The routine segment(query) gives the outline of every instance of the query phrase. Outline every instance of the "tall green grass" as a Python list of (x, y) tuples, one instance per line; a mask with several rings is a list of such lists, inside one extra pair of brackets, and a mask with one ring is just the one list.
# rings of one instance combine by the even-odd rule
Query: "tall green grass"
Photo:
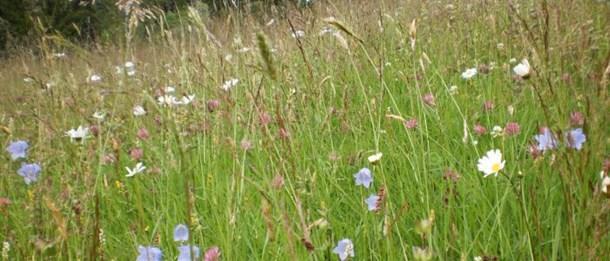
[[(605, 260), (610, 258), (610, 201), (601, 191), (599, 174), (609, 151), (609, 117), (610, 8), (596, 1), (556, 1), (372, 1), (317, 2), (309, 9), (287, 10), (285, 15), (233, 13), (221, 18), (205, 18), (192, 11), (180, 28), (163, 28), (163, 16), (149, 38), (125, 44), (84, 49), (50, 35), (42, 39), (38, 50), (23, 50), (0, 64), (2, 99), (0, 103), (0, 145), (22, 138), (30, 143), (28, 162), (39, 162), (43, 169), (38, 181), (28, 186), (16, 172), (19, 167), (4, 151), (0, 163), (0, 196), (12, 202), (0, 207), (0, 240), (11, 246), (2, 252), (7, 260), (94, 260), (135, 260), (138, 244), (160, 247), (169, 261), (179, 254), (172, 236), (176, 224), (188, 224), (191, 235), (188, 243), (204, 249), (219, 245), (224, 260), (319, 260), (338, 259), (332, 251), (340, 239), (351, 238), (355, 247), (355, 260), (413, 260), (415, 246), (429, 250), (435, 260), (471, 260), (476, 256), (506, 260)], [(563, 134), (570, 129), (570, 112), (583, 112), (587, 141), (579, 152), (563, 145), (534, 159), (528, 150), (541, 126), (550, 126), (564, 145)], [(498, 177), (485, 177), (477, 169), (477, 160), (490, 149), (501, 149), (507, 165)], [(196, 94), (193, 104), (168, 108), (158, 105), (156, 98), (169, 85), (176, 87), (176, 96)], [(504, 127), (508, 121), (520, 124), (520, 133), (514, 136), (477, 135), (472, 128), (478, 123), (490, 130), (496, 125)], [(98, 127), (100, 133), (82, 142), (72, 142), (63, 132), (81, 125)], [(136, 166), (128, 151), (142, 147), (147, 172), (128, 178), (126, 168)], [(529, 59), (533, 72), (527, 80), (514, 79), (511, 59)], [(364, 166), (371, 169), (375, 180), (369, 190), (355, 185), (353, 175)], [(364, 199), (384, 188), (385, 201), (378, 212), (368, 212)], [(128, 60), (137, 63), (134, 78), (114, 71)], [(468, 81), (460, 78), (461, 72), (478, 66), (480, 73)], [(228, 93), (219, 87), (232, 77), (240, 80)], [(142, 104), (148, 114), (134, 118), (132, 108)], [(418, 127), (408, 130), (400, 119), (417, 119)], [(366, 157), (382, 151), (382, 160), (372, 165)], [(436, 106), (426, 105), (421, 97), (433, 93)], [(85, 79), (95, 73), (104, 77), (100, 83), (90, 83)], [(141, 127), (151, 132), (146, 141), (136, 136)], [(207, 100), (220, 100), (219, 108), (208, 111)], [(91, 117), (96, 110), (107, 113), (103, 122)], [(416, 228), (425, 219), (432, 222), (431, 230)], [(306, 36), (296, 39), (291, 34), (302, 29)], [(324, 27), (332, 28), (335, 33), (318, 35)], [(67, 58), (53, 58), (55, 52), (66, 52)], [(486, 101), (493, 101), (493, 109), (483, 109)], [(446, 174), (460, 175), (454, 180)]]

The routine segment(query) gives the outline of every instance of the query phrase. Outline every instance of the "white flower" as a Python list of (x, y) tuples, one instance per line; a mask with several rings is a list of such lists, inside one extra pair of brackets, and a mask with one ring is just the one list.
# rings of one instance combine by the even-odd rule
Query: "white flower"
[(105, 119), (106, 113), (102, 111), (97, 111), (91, 116), (94, 118), (100, 121), (103, 121)]
[(133, 108), (133, 115), (137, 117), (140, 116), (142, 116), (146, 114), (146, 111), (142, 106), (138, 105)]
[(127, 177), (131, 177), (144, 171), (147, 168), (142, 164), (144, 163), (138, 162), (134, 168), (132, 169), (125, 167), (128, 173), (126, 176)]
[(291, 36), (294, 38), (303, 38), (305, 36), (305, 32), (301, 30), (297, 30), (293, 32), (292, 31)]
[(124, 65), (126, 72), (128, 76), (134, 76), (136, 73), (135, 63), (131, 62), (132, 61), (127, 61)]
[(184, 96), (180, 101), (175, 104), (177, 105), (185, 105), (189, 104), (195, 99), (195, 95), (187, 95), (189, 96)]
[(157, 100), (160, 105), (169, 106), (175, 105), (178, 102), (175, 96), (171, 95), (165, 95), (157, 97)]
[(79, 127), (75, 129), (71, 129), (67, 131), (66, 130), (66, 135), (73, 141), (85, 140), (84, 139), (88, 137), (89, 132), (89, 128), (80, 126)]
[(239, 83), (239, 80), (235, 78), (225, 81), (221, 87), (222, 90), (227, 91), (231, 90), (234, 87)]
[(89, 82), (94, 83), (100, 82), (102, 79), (102, 77), (101, 76), (97, 74), (95, 74), (91, 75), (88, 79), (89, 79)]
[(487, 152), (485, 156), (478, 160), (478, 170), (484, 173), (484, 178), (492, 174), (497, 176), (499, 171), (503, 169), (505, 165), (505, 161), (502, 160), (502, 154), (499, 150), (495, 149)]
[(62, 52), (58, 52), (60, 53), (53, 53), (53, 56), (56, 58), (62, 58), (66, 57), (66, 53)]
[(382, 159), (383, 153), (379, 152), (377, 153), (372, 155), (368, 157), (368, 161), (371, 163), (375, 163), (379, 161), (380, 161), (381, 157)]
[(451, 87), (450, 85), (449, 92), (452, 95), (454, 95), (458, 93), (458, 86), (454, 85), (452, 85)]
[(423, 261), (427, 261), (432, 259), (432, 252), (430, 249), (426, 248), (422, 248), (415, 246), (412, 247), (413, 255), (415, 260)]
[(47, 89), (51, 89), (54, 85), (55, 87), (55, 83), (51, 81), (46, 83), (45, 84), (45, 88)]
[(320, 30), (319, 35), (320, 36), (322, 36), (326, 34), (332, 34), (336, 32), (333, 28), (328, 27), (324, 27)]
[(135, 64), (131, 61), (127, 61), (124, 66), (125, 68), (129, 70), (131, 69), (135, 69)]
[(187, 105), (191, 103), (195, 98), (195, 95), (191, 95), (183, 96), (180, 100), (175, 97), (176, 96), (170, 95), (165, 95), (157, 98), (158, 103), (161, 105), (169, 106), (182, 105)]
[(605, 175), (605, 172), (603, 171), (601, 171), (600, 175), (602, 180), (601, 183), (601, 190), (604, 194), (608, 194), (608, 188), (610, 185), (610, 177)]
[(174, 93), (175, 91), (175, 87), (171, 86), (168, 86), (164, 88), (164, 93)]
[(476, 75), (478, 73), (477, 68), (468, 68), (470, 69), (466, 69), (461, 75), (461, 79), (462, 78), (467, 80), (470, 79)]
[(510, 116), (511, 114), (511, 117), (514, 113), (515, 109), (513, 105), (509, 105), (507, 108), (507, 110)]
[(527, 77), (530, 73), (530, 65), (527, 59), (523, 59), (522, 61), (513, 68), (513, 72), (517, 75), (521, 77)]
[(491, 136), (495, 138), (496, 137), (502, 136), (503, 134), (503, 128), (501, 126), (495, 125), (497, 126), (494, 126), (490, 134), (491, 134)]

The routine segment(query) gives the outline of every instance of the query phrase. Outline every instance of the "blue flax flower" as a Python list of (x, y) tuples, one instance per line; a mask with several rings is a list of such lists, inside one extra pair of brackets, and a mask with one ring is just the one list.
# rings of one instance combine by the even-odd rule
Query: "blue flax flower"
[(137, 261), (161, 261), (163, 257), (162, 251), (159, 248), (151, 246), (140, 246), (138, 247), (139, 255), (136, 260)]
[(535, 136), (536, 141), (538, 142), (537, 149), (540, 151), (552, 150), (552, 149), (556, 148), (558, 144), (557, 140), (549, 128), (544, 128), (542, 132), (542, 134), (536, 135)]
[(33, 182), (37, 181), (38, 178), (40, 173), (41, 169), (40, 165), (36, 163), (28, 164), (23, 163), (19, 169), (17, 171), (19, 175), (23, 177), (26, 184), (28, 185)]
[(351, 240), (349, 239), (343, 239), (339, 241), (338, 245), (331, 251), (339, 256), (340, 260), (347, 260), (348, 257), (354, 257), (355, 255), (354, 250), (354, 246)]
[(356, 186), (361, 185), (367, 188), (369, 188), (371, 183), (373, 182), (373, 179), (371, 171), (367, 168), (363, 168), (360, 170), (355, 174), (354, 174)]
[(191, 260), (191, 246), (187, 245), (183, 245), (185, 246), (179, 246), (178, 248), (179, 252), (178, 261), (184, 261), (199, 260), (200, 254), (200, 249), (196, 246), (192, 246), (192, 249), (193, 257)]
[(11, 159), (14, 160), (21, 158), (26, 158), (27, 152), (29, 146), (27, 142), (22, 140), (18, 140), (11, 143), (9, 145), (5, 150), (11, 154)]
[(586, 136), (583, 132), (582, 128), (577, 128), (569, 131), (566, 136), (567, 136), (567, 141), (568, 147), (578, 150), (579, 150), (583, 147), (582, 146), (586, 140)]
[(379, 206), (378, 207), (378, 202), (380, 198), (380, 197), (375, 194), (373, 194), (369, 196), (365, 201), (368, 207), (369, 212), (370, 211), (374, 211), (378, 210)]
[(183, 224), (180, 224), (176, 226), (174, 230), (174, 241), (181, 241), (183, 242), (188, 241), (189, 233), (188, 228), (187, 226)]

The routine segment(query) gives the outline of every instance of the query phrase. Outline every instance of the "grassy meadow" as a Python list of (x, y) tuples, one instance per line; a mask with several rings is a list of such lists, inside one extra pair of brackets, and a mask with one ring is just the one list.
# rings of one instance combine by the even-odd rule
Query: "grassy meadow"
[[(610, 4), (598, 1), (414, 1), (341, 1), (317, 1), (309, 7), (251, 13), (234, 11), (210, 18), (192, 9), (181, 12), (178, 25), (168, 26), (166, 14), (154, 13), (142, 24), (128, 18), (122, 41), (86, 46), (74, 44), (47, 29), (30, 48), (17, 49), (0, 63), (0, 232), (1, 260), (142, 260), (157, 260), (156, 247), (167, 260), (216, 260), (215, 250), (226, 260), (610, 260), (610, 138), (610, 98)], [(494, 149), (501, 152), (501, 162), (478, 166)], [(176, 242), (178, 224), (187, 226), (189, 234)], [(24, 156), (16, 152), (15, 141), (28, 142)]]

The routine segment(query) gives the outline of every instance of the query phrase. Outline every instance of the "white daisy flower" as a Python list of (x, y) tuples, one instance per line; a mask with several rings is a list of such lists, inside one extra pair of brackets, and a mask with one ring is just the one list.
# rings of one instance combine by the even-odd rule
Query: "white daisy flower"
[(103, 121), (105, 119), (106, 113), (102, 111), (97, 111), (91, 116), (94, 118), (100, 121)]
[(505, 165), (505, 161), (502, 158), (502, 153), (497, 149), (487, 151), (486, 155), (479, 159), (477, 164), (478, 170), (484, 173), (484, 178), (492, 174), (496, 176), (498, 175), (499, 171), (503, 169)]
[(75, 129), (71, 129), (67, 131), (66, 132), (66, 136), (71, 137), (69, 138), (73, 141), (79, 141), (83, 140), (87, 138), (89, 133), (89, 128), (87, 127), (79, 126), (79, 127)]
[(145, 167), (142, 162), (138, 162), (134, 168), (132, 169), (125, 167), (128, 173), (126, 176), (127, 177), (131, 177), (142, 172), (146, 169), (146, 165)]
[(89, 82), (94, 83), (96, 83), (101, 82), (102, 78), (101, 76), (97, 74), (94, 74), (92, 75), (88, 78)]
[(324, 27), (320, 30), (319, 35), (320, 36), (322, 36), (326, 34), (332, 34), (336, 32), (333, 28), (328, 27)]
[(517, 75), (523, 78), (529, 76), (531, 67), (527, 59), (523, 59), (522, 61), (513, 68), (513, 72)]
[(168, 86), (164, 88), (164, 92), (167, 93), (174, 93), (175, 91), (175, 87), (173, 86)]
[(503, 135), (503, 128), (501, 126), (495, 125), (497, 126), (494, 126), (490, 134), (491, 134), (491, 136), (495, 138)]
[(301, 30), (297, 30), (293, 32), (292, 31), (291, 36), (294, 38), (303, 38), (305, 36), (305, 32)]
[(452, 85), (451, 87), (450, 85), (449, 92), (452, 95), (454, 95), (458, 93), (458, 86), (454, 85)]
[(382, 159), (383, 153), (379, 152), (377, 153), (376, 153), (368, 157), (368, 161), (371, 163), (375, 163), (379, 161), (380, 161), (381, 157)]
[(158, 103), (163, 106), (170, 106), (175, 105), (178, 101), (175, 96), (171, 95), (164, 95), (158, 97), (157, 100)]
[(143, 107), (143, 106), (138, 105), (134, 107), (132, 111), (134, 116), (138, 117), (141, 116), (145, 115), (146, 114), (146, 110)]
[(608, 189), (610, 186), (610, 177), (606, 175), (604, 171), (601, 171), (600, 174), (602, 180), (601, 183), (601, 189), (602, 193), (606, 194), (610, 193), (608, 191)]
[(133, 70), (131, 69), (135, 70), (135, 63), (134, 63), (131, 61), (127, 61), (124, 65), (125, 68), (129, 70)]
[(182, 99), (174, 104), (178, 105), (187, 105), (191, 103), (195, 98), (195, 95), (188, 95), (183, 97), (182, 98)]
[(461, 79), (462, 78), (466, 80), (470, 79), (476, 75), (478, 73), (477, 68), (468, 68), (470, 69), (466, 69), (461, 75)]
[(221, 87), (221, 89), (225, 91), (229, 91), (239, 83), (239, 79), (234, 78), (232, 79), (225, 81)]

